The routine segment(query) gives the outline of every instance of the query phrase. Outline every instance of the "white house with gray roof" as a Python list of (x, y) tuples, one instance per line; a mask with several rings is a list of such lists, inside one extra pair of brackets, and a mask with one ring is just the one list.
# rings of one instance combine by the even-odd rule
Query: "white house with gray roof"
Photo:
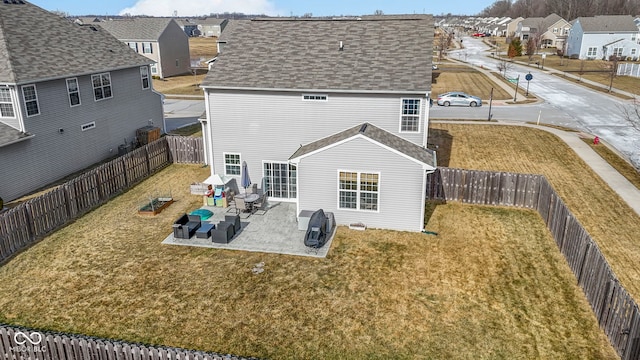
[(416, 231), (424, 229), (425, 175), (436, 168), (436, 154), (427, 148), (433, 37), (433, 18), (429, 15), (373, 16), (333, 19), (260, 19), (230, 22), (221, 38), (225, 45), (202, 84), (205, 92), (206, 120), (202, 121), (207, 157), (212, 173), (240, 184), (243, 162), (247, 162), (250, 178), (274, 201), (296, 202), (298, 211), (323, 209), (334, 213), (337, 224), (362, 222), (371, 227)]
[(173, 18), (144, 18), (140, 17), (105, 21), (97, 24), (109, 32), (118, 39), (126, 44), (134, 51), (152, 60), (151, 71), (152, 75), (162, 78), (190, 73), (191, 68), (188, 37), (178, 23)]
[(24, 1), (0, 2), (0, 197), (9, 201), (104, 159), (118, 154), (118, 145), (135, 140), (136, 129), (149, 125), (162, 126), (163, 118), (161, 96), (152, 91), (148, 59), (135, 53), (100, 27), (92, 25), (79, 25)]
[(573, 21), (573, 25), (569, 33), (567, 41), (567, 49), (565, 54), (571, 57), (576, 57), (580, 59), (608, 59), (614, 55), (620, 58), (631, 58), (637, 60), (640, 55), (640, 31), (634, 22), (632, 16), (628, 15), (602, 15), (604, 16), (586, 17), (580, 17)]

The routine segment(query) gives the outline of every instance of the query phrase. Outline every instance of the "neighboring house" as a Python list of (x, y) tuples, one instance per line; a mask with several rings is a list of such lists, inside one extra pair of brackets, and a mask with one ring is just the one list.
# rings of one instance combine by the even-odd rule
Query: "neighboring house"
[(206, 18), (197, 21), (198, 23), (198, 28), (201, 36), (210, 37), (220, 37), (224, 29), (227, 25), (228, 21), (227, 19), (219, 18)]
[(519, 17), (515, 19), (513, 19), (506, 24), (506, 32), (505, 36), (509, 37), (513, 37), (515, 35), (519, 25), (524, 19), (525, 18)]
[(198, 29), (198, 24), (196, 20), (188, 19), (179, 19), (177, 20), (176, 20), (178, 24), (185, 33), (187, 36), (191, 37), (196, 36), (200, 36), (200, 32)]
[(632, 17), (628, 15), (602, 15), (604, 16), (586, 17), (579, 17), (574, 21), (567, 40), (567, 49), (565, 54), (571, 57), (576, 57), (580, 59), (604, 59), (608, 60), (611, 56), (616, 56), (619, 58), (627, 58), (637, 59), (640, 55), (640, 31), (634, 22)]
[(362, 222), (371, 227), (416, 231), (423, 230), (426, 174), (436, 168), (435, 153), (426, 148), (428, 131), (434, 20), (428, 15), (408, 16), (371, 16), (335, 19), (260, 19), (230, 22), (221, 39), (225, 45), (202, 84), (205, 92), (206, 120), (202, 121), (206, 156), (213, 175), (234, 179), (230, 183), (240, 184), (243, 162), (247, 162), (250, 178), (274, 201), (296, 202), (298, 211), (322, 209), (333, 212), (338, 225)]
[(152, 91), (150, 75), (149, 60), (136, 54), (100, 27), (91, 25), (82, 26), (24, 1), (0, 3), (0, 105), (0, 197), (9, 201), (107, 158), (118, 154), (119, 145), (134, 141), (137, 129), (152, 124), (159, 127), (163, 122), (161, 95)]
[(567, 37), (572, 25), (564, 19), (556, 15), (556, 17), (546, 20), (544, 24), (551, 24), (546, 27), (546, 31), (542, 34), (541, 39), (541, 47), (554, 47), (561, 50), (564, 49)]
[(173, 18), (129, 18), (131, 19), (113, 20), (97, 23), (136, 52), (141, 54), (155, 62), (151, 66), (152, 75), (162, 78), (189, 73), (191, 69), (188, 37)]

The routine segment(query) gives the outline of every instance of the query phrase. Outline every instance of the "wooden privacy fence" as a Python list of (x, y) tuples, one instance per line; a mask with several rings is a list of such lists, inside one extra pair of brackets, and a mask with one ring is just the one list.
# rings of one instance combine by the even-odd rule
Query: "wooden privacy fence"
[(512, 206), (537, 210), (542, 217), (583, 290), (598, 321), (611, 343), (623, 360), (640, 360), (640, 311), (637, 304), (619, 281), (597, 245), (564, 203), (543, 175), (535, 175), (442, 168), (427, 177), (427, 199), (434, 200), (456, 201), (473, 204)]
[(173, 348), (148, 346), (118, 341), (66, 334), (56, 334), (36, 331), (6, 326), (0, 326), (0, 354), (3, 359), (30, 360), (42, 359), (71, 360), (108, 360), (125, 359), (148, 360), (164, 360), (168, 359), (193, 360), (249, 360), (245, 358), (229, 355), (223, 355)]
[[(162, 138), (86, 172), (43, 194), (0, 214), (0, 263), (17, 252), (32, 244), (40, 238), (56, 230), (85, 213), (99, 206), (113, 197), (143, 180), (171, 163), (193, 163), (203, 158), (201, 138), (173, 136)], [(188, 155), (187, 148), (192, 149), (193, 155)]]

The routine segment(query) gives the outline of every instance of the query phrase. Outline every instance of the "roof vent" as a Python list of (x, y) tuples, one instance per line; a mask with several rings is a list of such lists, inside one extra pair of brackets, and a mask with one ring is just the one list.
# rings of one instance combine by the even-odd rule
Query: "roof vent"
[(94, 26), (90, 26), (90, 29), (94, 31), (98, 31), (98, 29)]
[(343, 41), (340, 41), (339, 44), (339, 51), (343, 51), (344, 47)]
[(364, 133), (366, 130), (368, 124), (367, 123), (363, 123), (359, 131), (359, 133)]

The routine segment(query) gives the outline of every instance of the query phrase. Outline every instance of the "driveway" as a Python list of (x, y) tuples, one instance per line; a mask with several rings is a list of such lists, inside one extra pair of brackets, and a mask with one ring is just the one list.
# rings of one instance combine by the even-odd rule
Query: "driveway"
[[(622, 114), (622, 107), (632, 107), (630, 102), (571, 83), (542, 70), (514, 64), (511, 70), (507, 72), (507, 77), (514, 78), (520, 75), (521, 85), (526, 86), (526, 81), (522, 81), (527, 73), (531, 73), (533, 77), (528, 90), (544, 101), (542, 104), (530, 105), (495, 105), (492, 110), (494, 119), (525, 121), (536, 121), (540, 115), (540, 122), (566, 126), (598, 136), (610, 144), (630, 160), (636, 168), (640, 168), (640, 123), (637, 129)], [(450, 52), (450, 58), (465, 60), (471, 64), (497, 71), (498, 61), (487, 56), (489, 47), (478, 39), (466, 37), (462, 41), (466, 48)], [(434, 106), (431, 110), (432, 117), (443, 119), (488, 119), (488, 105), (478, 109), (462, 108), (450, 108), (444, 109)]]

